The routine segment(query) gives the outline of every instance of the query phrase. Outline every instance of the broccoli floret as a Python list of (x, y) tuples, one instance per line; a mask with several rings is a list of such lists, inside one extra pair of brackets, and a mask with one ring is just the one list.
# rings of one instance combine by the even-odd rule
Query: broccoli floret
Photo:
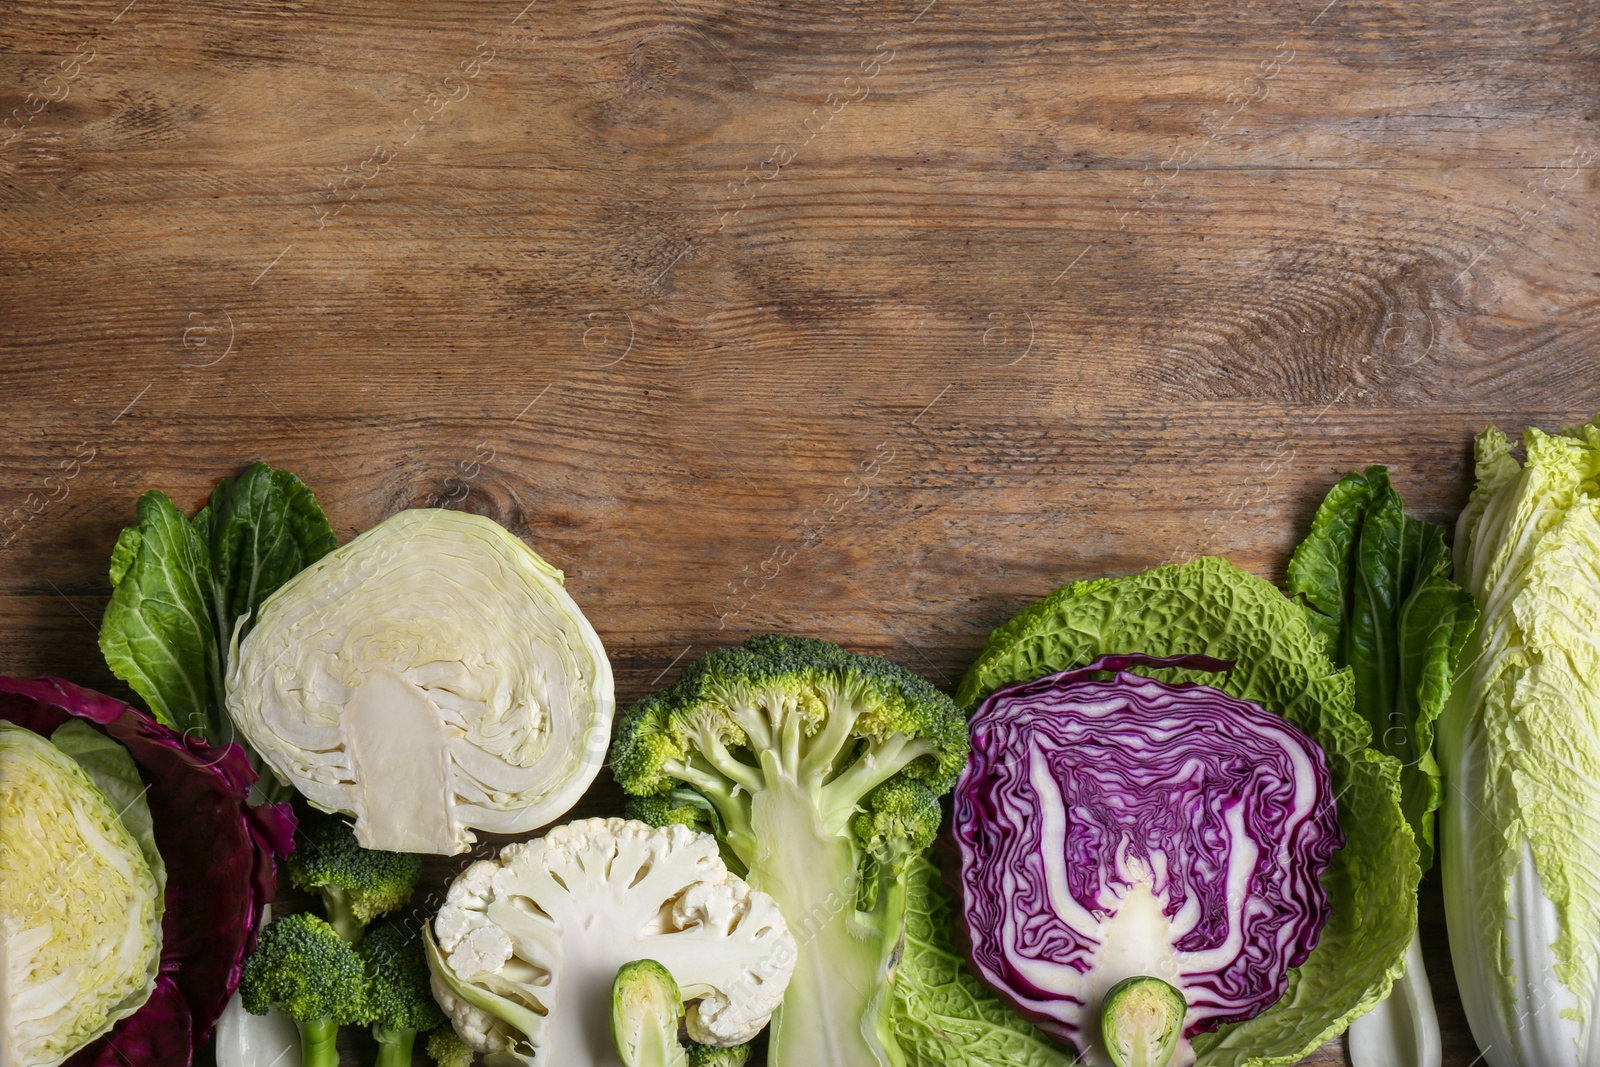
[(421, 872), (422, 857), (418, 855), (363, 849), (358, 845), (352, 825), (339, 816), (308, 810), (302, 814), (296, 834), (296, 850), (286, 859), (293, 884), (299, 889), (318, 892), (323, 899), (328, 920), (345, 940), (358, 942), (367, 923), (409, 903)]
[(689, 1067), (744, 1067), (751, 1055), (751, 1044), (746, 1044), (730, 1047), (718, 1047), (690, 1043), (687, 1054)]
[(612, 985), (611, 1024), (618, 1055), (625, 1067), (687, 1067), (686, 1050), (679, 1044), (678, 1035), (685, 1013), (678, 985), (666, 968), (657, 961), (645, 959), (624, 964), (619, 970)]
[(699, 794), (690, 789), (680, 788), (665, 794), (629, 798), (626, 808), (627, 816), (657, 827), (681, 824), (703, 833), (715, 833), (719, 824), (714, 808)]
[(940, 820), (936, 797), (951, 788), (968, 755), (967, 721), (953, 702), (923, 679), (879, 657), (852, 654), (829, 642), (767, 634), (698, 659), (673, 685), (638, 702), (622, 721), (610, 760), (621, 788), (635, 796), (663, 798), (656, 811), (662, 819), (685, 808), (673, 791), (692, 787), (716, 813), (718, 838), (746, 870), (750, 885), (773, 895), (801, 946), (793, 977), (774, 1021), (769, 1060), (773, 1067), (812, 1067), (820, 1063), (876, 1064), (901, 1060), (889, 1023), (889, 985), (903, 931), (906, 860), (929, 847)]
[(872, 792), (852, 820), (852, 830), (862, 847), (861, 867), (858, 873), (858, 906), (865, 911), (875, 908), (880, 890), (888, 883), (903, 881), (907, 865), (932, 842), (928, 827), (937, 829), (942, 816), (937, 794), (922, 781), (900, 777), (887, 781)]
[(355, 949), (326, 922), (305, 912), (277, 918), (262, 931), (255, 951), (246, 962), (239, 990), (244, 1009), (261, 1016), (273, 1005), (297, 1024), (301, 1039), (301, 1060), (303, 1067), (337, 1067), (339, 1059), (336, 1043), (339, 1026), (365, 1021), (367, 1017), (367, 982), (362, 961)]
[(429, 971), (424, 953), (420, 927), (385, 920), (370, 927), (357, 950), (365, 965), (368, 985), (368, 1020), (379, 1047), (376, 1067), (410, 1067), (415, 1034), (439, 1027), (446, 1019), (431, 993)]
[(471, 1067), (475, 1054), (472, 1048), (463, 1041), (451, 1026), (447, 1025), (433, 1031), (429, 1036), (426, 1047), (427, 1054), (441, 1067)]

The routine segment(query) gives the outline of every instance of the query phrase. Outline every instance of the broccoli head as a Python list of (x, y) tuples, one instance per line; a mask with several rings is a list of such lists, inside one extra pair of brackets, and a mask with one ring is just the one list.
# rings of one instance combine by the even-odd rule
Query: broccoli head
[(862, 847), (859, 902), (862, 908), (869, 909), (875, 905), (876, 895), (885, 880), (902, 879), (910, 861), (923, 853), (930, 844), (942, 817), (938, 796), (924, 782), (901, 777), (892, 779), (877, 787), (867, 798), (852, 820), (852, 830)]
[(435, 1030), (429, 1035), (426, 1046), (427, 1054), (441, 1067), (470, 1067), (475, 1056), (474, 1050), (460, 1038), (451, 1025), (447, 1025)]
[(438, 1028), (446, 1019), (431, 993), (429, 972), (424, 952), (420, 926), (411, 927), (395, 921), (382, 921), (370, 927), (357, 950), (365, 965), (368, 987), (368, 1020), (379, 1047), (376, 1067), (405, 1067), (410, 1064), (416, 1033)]
[(409, 903), (421, 872), (422, 857), (418, 855), (364, 849), (358, 845), (353, 826), (342, 817), (308, 809), (303, 813), (296, 834), (296, 848), (287, 861), (293, 885), (299, 889), (318, 892), (323, 899), (329, 921), (346, 941), (358, 942), (367, 923)]
[[(941, 817), (937, 797), (952, 787), (968, 756), (967, 721), (953, 701), (925, 680), (879, 657), (853, 654), (827, 641), (768, 634), (700, 658), (671, 686), (637, 703), (621, 723), (610, 761), (621, 788), (652, 805), (646, 815), (711, 830), (745, 869), (751, 885), (773, 895), (801, 944), (793, 978), (774, 1022), (769, 1060), (773, 1067), (811, 1067), (817, 1063), (892, 1064), (902, 1061), (888, 1022), (889, 984), (903, 925), (906, 863), (930, 845)], [(685, 786), (699, 795), (699, 803), (685, 803)]]
[(687, 1055), (689, 1067), (744, 1067), (750, 1057), (752, 1046), (748, 1044), (726, 1047), (707, 1046), (692, 1043), (688, 1046)]
[(338, 1027), (367, 1019), (367, 981), (363, 963), (354, 948), (324, 920), (304, 912), (277, 918), (262, 931), (255, 950), (246, 962), (239, 988), (243, 1007), (252, 1014), (262, 1015), (273, 1005), (298, 1026), (301, 1038), (301, 1061), (304, 1067), (337, 1067), (339, 1061), (336, 1043)]
[(679, 788), (664, 794), (630, 797), (626, 810), (627, 817), (658, 827), (680, 824), (703, 833), (716, 833), (719, 824), (715, 811), (701, 795), (691, 789)]

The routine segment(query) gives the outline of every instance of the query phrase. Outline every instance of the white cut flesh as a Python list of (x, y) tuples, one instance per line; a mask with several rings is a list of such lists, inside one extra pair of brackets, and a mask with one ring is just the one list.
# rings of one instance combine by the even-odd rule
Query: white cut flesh
[(217, 1024), (215, 1043), (217, 1067), (301, 1067), (300, 1037), (295, 1024), (275, 1008), (270, 1008), (266, 1015), (258, 1016), (245, 1011), (239, 995), (234, 993)]
[(1442, 1039), (1421, 949), (1420, 937), (1415, 931), (1407, 955), (1404, 974), (1395, 983), (1389, 996), (1370, 1011), (1353, 1022), (1348, 1033), (1348, 1051), (1353, 1067), (1440, 1067), (1442, 1056)]
[(228, 664), (227, 706), (231, 719), (276, 776), (321, 809), (353, 815), (359, 841), (367, 848), (448, 855), (467, 851), (479, 830), (508, 834), (525, 833), (558, 819), (584, 793), (605, 760), (614, 706), (613, 674), (599, 637), (562, 586), (562, 575), (511, 533), (485, 517), (425, 508), (399, 513), (297, 574), (261, 605), (246, 635), (241, 618)]

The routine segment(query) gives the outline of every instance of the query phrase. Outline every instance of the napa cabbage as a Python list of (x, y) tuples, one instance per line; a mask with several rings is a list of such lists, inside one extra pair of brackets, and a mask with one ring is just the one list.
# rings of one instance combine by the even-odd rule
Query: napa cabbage
[(1476, 443), (1476, 488), (1457, 526), (1456, 577), (1475, 597), (1483, 617), (1462, 655), (1463, 670), (1439, 721), (1439, 745), (1447, 783), (1441, 825), (1445, 904), (1454, 966), (1471, 1030), (1490, 1066), (1600, 1065), (1600, 673), (1600, 424), (1592, 423), (1554, 435), (1530, 428), (1523, 437), (1525, 459), (1519, 460), (1512, 441), (1492, 427)]

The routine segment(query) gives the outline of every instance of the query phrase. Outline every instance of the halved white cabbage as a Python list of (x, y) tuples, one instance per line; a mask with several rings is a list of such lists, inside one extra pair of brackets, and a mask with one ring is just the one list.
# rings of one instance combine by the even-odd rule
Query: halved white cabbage
[[(10, 1067), (54, 1067), (142, 1006), (153, 991), (160, 966), (162, 885), (135, 836), (113, 803), (79, 763), (38, 734), (14, 724), (0, 722), (0, 1062)], [(130, 811), (143, 805), (141, 792), (122, 805)], [(135, 821), (148, 821), (148, 811), (140, 811)]]
[(230, 653), (227, 707), (236, 725), (273, 771), (319, 807), (354, 815), (358, 841), (367, 848), (426, 853), (459, 854), (476, 840), (469, 827), (503, 834), (526, 832), (562, 816), (590, 784), (606, 756), (614, 704), (612, 671), (598, 635), (562, 587), (562, 574), (493, 520), (461, 512), (427, 509), (400, 512), (299, 573), (264, 603), (251, 630)]

